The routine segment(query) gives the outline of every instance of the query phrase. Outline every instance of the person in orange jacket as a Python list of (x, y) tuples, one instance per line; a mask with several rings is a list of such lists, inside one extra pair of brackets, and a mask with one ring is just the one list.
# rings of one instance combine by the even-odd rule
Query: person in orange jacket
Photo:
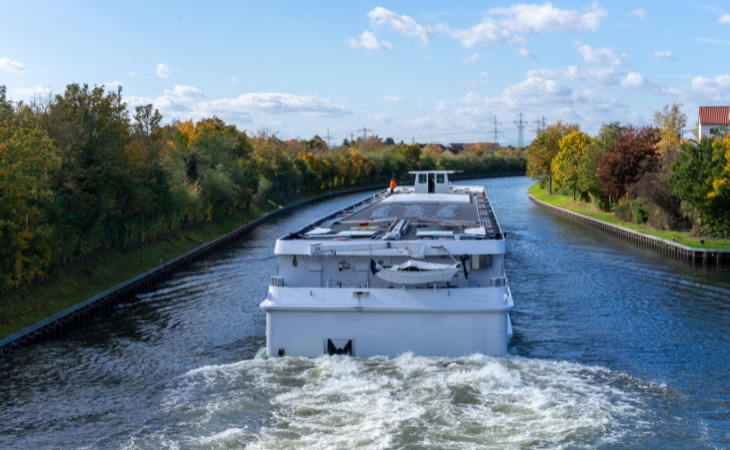
[(396, 187), (396, 182), (394, 178), (391, 178), (390, 185), (390, 193), (393, 194), (394, 194), (394, 190)]

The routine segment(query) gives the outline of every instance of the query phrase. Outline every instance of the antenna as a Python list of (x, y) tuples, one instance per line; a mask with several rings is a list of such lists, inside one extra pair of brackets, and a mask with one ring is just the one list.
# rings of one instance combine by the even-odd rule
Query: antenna
[(488, 132), (488, 134), (491, 134), (493, 138), (495, 143), (498, 143), (498, 140), (499, 136), (503, 135), (503, 132), (498, 129), (498, 127), (501, 127), (501, 123), (497, 121), (497, 117), (495, 114), (493, 125), (493, 130)]
[(518, 129), (518, 147), (524, 147), (524, 142), (523, 131), (525, 127), (528, 123), (523, 120), (525, 115), (521, 113), (517, 114), (518, 120), (514, 122)]

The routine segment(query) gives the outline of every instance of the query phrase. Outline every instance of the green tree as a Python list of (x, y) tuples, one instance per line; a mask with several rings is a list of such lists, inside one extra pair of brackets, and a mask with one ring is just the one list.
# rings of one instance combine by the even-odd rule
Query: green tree
[(551, 194), (554, 177), (552, 162), (555, 157), (560, 151), (559, 141), (565, 136), (580, 129), (577, 124), (564, 124), (560, 121), (555, 124), (547, 127), (543, 130), (539, 132), (535, 140), (533, 140), (528, 149), (527, 166), (527, 176), (547, 183)]
[(60, 163), (50, 138), (40, 126), (29, 108), (21, 104), (16, 106), (6, 99), (6, 86), (0, 86), (0, 291), (34, 279), (44, 274), (52, 261), (52, 225), (48, 223), (47, 206), (53, 195), (49, 185), (49, 175)]
[(730, 139), (726, 140), (704, 137), (696, 147), (685, 143), (673, 166), (667, 180), (681, 200), (691, 207), (690, 214), (696, 234), (708, 233), (722, 237), (730, 237), (730, 192), (726, 192), (727, 188), (726, 181), (730, 167), (727, 156), (730, 151)]

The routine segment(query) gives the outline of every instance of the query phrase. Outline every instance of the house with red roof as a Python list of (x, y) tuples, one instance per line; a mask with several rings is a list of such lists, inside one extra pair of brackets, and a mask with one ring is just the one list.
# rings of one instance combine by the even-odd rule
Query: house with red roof
[(699, 109), (699, 128), (698, 132), (699, 138), (712, 136), (712, 131), (724, 128), (726, 129), (730, 127), (730, 106), (701, 106)]

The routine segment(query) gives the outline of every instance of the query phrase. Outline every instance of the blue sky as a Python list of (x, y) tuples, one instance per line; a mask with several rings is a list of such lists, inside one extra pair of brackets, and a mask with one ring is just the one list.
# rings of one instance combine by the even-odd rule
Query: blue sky
[(617, 1), (605, 2), (557, 1), (551, 3), (402, 1), (398, 2), (294, 1), (248, 2), (78, 2), (0, 1), (0, 81), (14, 100), (26, 100), (39, 91), (62, 93), (67, 83), (77, 82), (114, 88), (119, 84), (129, 105), (153, 102), (167, 120), (217, 116), (250, 132), (266, 126), (285, 138), (308, 138), (329, 133), (333, 143), (363, 131), (398, 140), (441, 143), (489, 141), (495, 114), (502, 125), (499, 142), (505, 145), (517, 142), (517, 113), (525, 115), (525, 142), (532, 140), (535, 119), (573, 121), (593, 135), (603, 122), (651, 123), (653, 112), (672, 102), (682, 103), (692, 125), (700, 105), (730, 105), (730, 2)]

